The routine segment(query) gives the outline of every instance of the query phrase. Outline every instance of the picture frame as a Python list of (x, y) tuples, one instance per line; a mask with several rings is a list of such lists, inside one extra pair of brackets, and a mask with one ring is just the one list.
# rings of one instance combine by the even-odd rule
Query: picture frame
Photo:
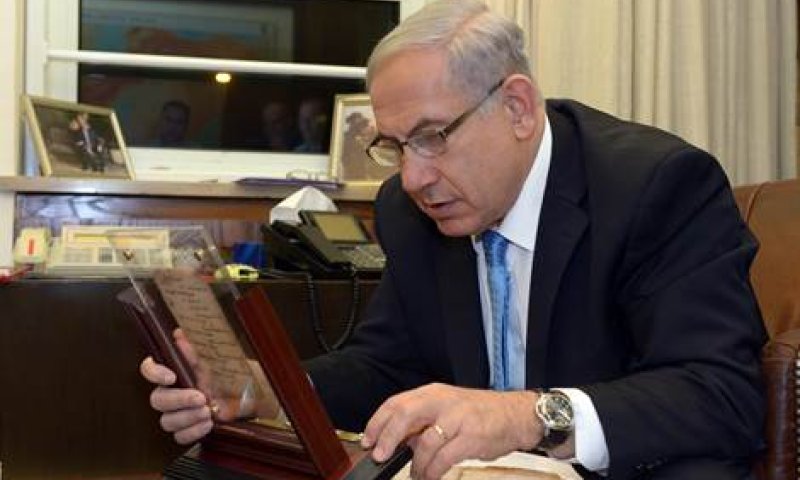
[(371, 106), (371, 102), (368, 94), (339, 94), (335, 96), (335, 100), (332, 124), (331, 141), (331, 150), (329, 176), (337, 181), (347, 185), (378, 185), (398, 171), (397, 167), (387, 167), (381, 166), (372, 161), (366, 153), (366, 149), (377, 133), (374, 114)]
[[(163, 229), (153, 231), (116, 229), (106, 232), (106, 239), (126, 272), (132, 286), (116, 296), (134, 322), (144, 345), (155, 360), (175, 371), (177, 387), (200, 389), (206, 394), (214, 423), (212, 429), (200, 442), (199, 449), (193, 449), (167, 468), (166, 478), (226, 478), (316, 480), (388, 480), (412, 457), (409, 446), (400, 446), (388, 461), (377, 464), (360, 444), (361, 435), (336, 431), (306, 373), (273, 304), (260, 285), (236, 285), (209, 233), (201, 226), (171, 227), (162, 248), (141, 248), (141, 238), (162, 235)], [(161, 267), (145, 271), (140, 267), (154, 255), (161, 260)], [(181, 329), (181, 340), (174, 333), (177, 328)]]
[(39, 163), (41, 174), (45, 176), (89, 178), (134, 179), (133, 166), (114, 110), (102, 107), (36, 96), (24, 95), (23, 100), (24, 110)]

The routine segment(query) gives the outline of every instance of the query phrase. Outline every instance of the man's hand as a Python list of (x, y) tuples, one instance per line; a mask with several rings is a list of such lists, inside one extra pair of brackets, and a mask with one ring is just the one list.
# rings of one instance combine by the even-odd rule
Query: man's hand
[(213, 426), (212, 414), (205, 395), (201, 391), (194, 389), (171, 388), (176, 379), (174, 372), (162, 365), (156, 363), (151, 357), (147, 357), (140, 365), (140, 370), (145, 379), (157, 385), (150, 397), (150, 404), (156, 410), (162, 413), (160, 421), (161, 427), (166, 431), (172, 433), (176, 441), (181, 444), (189, 444), (198, 440), (207, 434)]
[[(153, 408), (162, 413), (160, 424), (165, 431), (172, 433), (176, 441), (180, 444), (188, 444), (193, 443), (207, 434), (213, 428), (213, 417), (208, 397), (200, 390), (196, 389), (172, 387), (176, 380), (176, 374), (168, 368), (155, 362), (151, 357), (147, 357), (140, 365), (140, 372), (145, 379), (157, 386), (150, 395), (150, 403)], [(194, 372), (199, 387), (203, 388), (204, 384), (211, 383), (207, 373), (200, 363), (194, 350), (183, 332), (178, 328), (174, 333), (176, 344)]]
[(516, 450), (531, 450), (540, 442), (544, 429), (535, 419), (534, 408), (538, 395), (530, 391), (502, 392), (460, 388), (441, 384), (431, 384), (390, 397), (376, 412), (370, 420), (364, 433), (362, 444), (365, 448), (374, 448), (372, 456), (378, 462), (387, 460), (398, 445), (407, 440), (414, 451), (412, 463), (412, 478), (441, 478), (452, 466), (465, 459), (477, 459), (490, 460)]

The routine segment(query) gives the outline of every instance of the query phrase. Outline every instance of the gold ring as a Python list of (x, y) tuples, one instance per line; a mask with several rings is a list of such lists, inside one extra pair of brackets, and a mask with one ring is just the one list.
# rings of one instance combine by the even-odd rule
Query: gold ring
[(216, 415), (219, 413), (220, 409), (219, 405), (217, 403), (213, 402), (209, 405), (210, 412), (211, 410), (212, 415)]
[(435, 423), (431, 425), (431, 427), (439, 436), (445, 443), (449, 440), (448, 436), (442, 427), (441, 427), (437, 424)]

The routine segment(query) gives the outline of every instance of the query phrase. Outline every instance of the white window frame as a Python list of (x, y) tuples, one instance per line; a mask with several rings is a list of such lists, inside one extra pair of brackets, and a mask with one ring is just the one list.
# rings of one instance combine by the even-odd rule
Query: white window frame
[[(181, 68), (208, 71), (221, 71), (286, 75), (305, 75), (326, 77), (363, 79), (365, 75), (364, 67), (352, 67), (200, 58), (83, 51), (79, 50), (79, 0), (27, 0), (26, 7), (25, 91), (29, 94), (38, 95), (73, 101), (77, 100), (79, 63), (98, 63), (129, 66), (143, 66), (159, 68)], [(329, 160), (327, 154), (301, 154), (146, 148), (129, 148), (137, 180), (197, 181), (230, 181), (246, 176), (283, 177), (290, 171), (298, 169), (327, 174)], [(400, 3), (400, 18), (404, 18), (423, 6), (426, 0), (372, 0), (377, 1), (391, 1)], [(26, 173), (33, 174), (32, 161), (25, 161)]]
[[(0, 17), (0, 72), (4, 72), (0, 77), (0, 116), (7, 128), (0, 129), (0, 174), (4, 176), (13, 176), (19, 173), (22, 131), (21, 112), (19, 97), (23, 90), (24, 20), (24, 5), (22, 0), (15, 0), (4, 4), (3, 13)], [(0, 192), (0, 267), (13, 265), (12, 252), (15, 197), (14, 192)]]

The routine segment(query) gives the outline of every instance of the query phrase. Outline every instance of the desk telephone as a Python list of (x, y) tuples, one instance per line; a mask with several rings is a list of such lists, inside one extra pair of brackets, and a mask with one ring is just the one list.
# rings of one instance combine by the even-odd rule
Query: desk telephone
[[(352, 333), (360, 303), (359, 277), (380, 276), (385, 264), (385, 257), (379, 246), (371, 241), (366, 229), (357, 217), (348, 213), (312, 211), (300, 211), (301, 224), (297, 225), (277, 220), (270, 225), (262, 225), (262, 231), (270, 266), (282, 275), (295, 275), (295, 271), (305, 279), (308, 291), (309, 317), (318, 342), (324, 351), (336, 350), (344, 344)], [(324, 334), (320, 318), (316, 292), (312, 278), (350, 278), (352, 287), (351, 303), (343, 334), (334, 342), (329, 342)]]
[(276, 221), (262, 228), (268, 256), (273, 267), (284, 270), (300, 270), (307, 271), (316, 277), (325, 278), (348, 276), (352, 274), (379, 275), (385, 264), (385, 257), (379, 246), (371, 241), (362, 223), (354, 214), (337, 212), (301, 211), (302, 224), (296, 225), (281, 221)]

